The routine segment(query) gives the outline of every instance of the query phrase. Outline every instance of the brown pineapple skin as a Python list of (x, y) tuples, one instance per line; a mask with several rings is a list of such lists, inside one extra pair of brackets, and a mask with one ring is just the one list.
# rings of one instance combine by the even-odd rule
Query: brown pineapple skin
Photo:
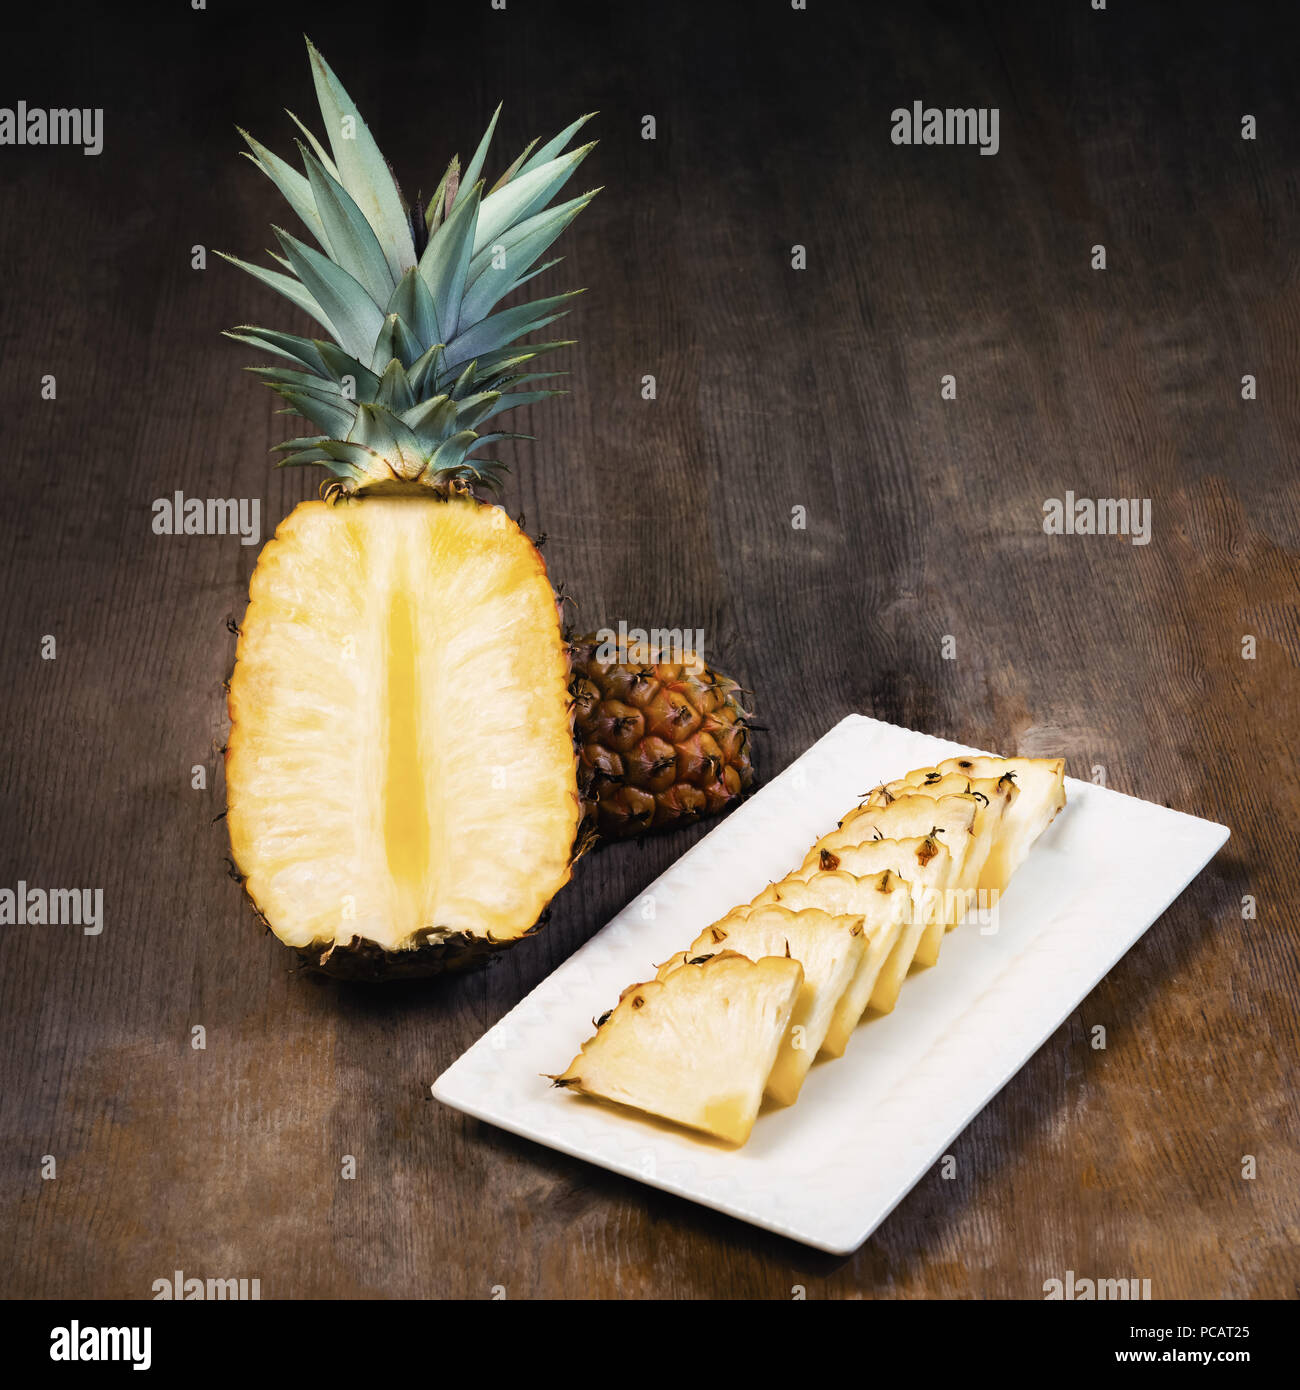
[(738, 685), (693, 656), (681, 661), (632, 660), (641, 654), (619, 645), (611, 660), (602, 659), (598, 637), (590, 635), (570, 640), (571, 682), (579, 763), (579, 788), (584, 804), (584, 824), (602, 840), (622, 839), (695, 821), (728, 808), (754, 784), (747, 712), (740, 703)]

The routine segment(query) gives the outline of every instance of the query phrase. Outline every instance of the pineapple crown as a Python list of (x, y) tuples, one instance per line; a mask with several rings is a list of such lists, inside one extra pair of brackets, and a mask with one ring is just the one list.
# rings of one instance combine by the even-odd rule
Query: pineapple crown
[(278, 188), (320, 249), (274, 226), (282, 254), (268, 253), (283, 269), (272, 269), (224, 256), (310, 314), (329, 334), (329, 341), (244, 325), (225, 334), (293, 364), (251, 368), (290, 404), (282, 413), (303, 415), (325, 433), (286, 440), (279, 466), (321, 464), (335, 476), (330, 486), (345, 491), (396, 480), (442, 487), (498, 487), (505, 465), (474, 454), (483, 445), (530, 436), (478, 429), (501, 413), (563, 392), (530, 387), (565, 373), (530, 371), (528, 363), (568, 341), (513, 344), (564, 315), (576, 290), (492, 311), (504, 297), (558, 261), (537, 261), (598, 190), (549, 206), (593, 146), (564, 150), (589, 116), (582, 116), (544, 144), (532, 141), (486, 194), (481, 175), (500, 111), (499, 106), (465, 171), (454, 156), (430, 200), (408, 207), (364, 120), (329, 66), (308, 39), (307, 48), (330, 151), (296, 118), (303, 174), (241, 130), (251, 152), (243, 152)]

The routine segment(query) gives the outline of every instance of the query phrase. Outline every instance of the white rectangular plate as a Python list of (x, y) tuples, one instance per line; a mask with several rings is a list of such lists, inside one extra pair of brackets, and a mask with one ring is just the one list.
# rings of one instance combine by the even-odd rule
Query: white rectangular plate
[(858, 1247), (965, 1127), (1176, 897), (1229, 837), (1227, 828), (1067, 777), (1067, 806), (1039, 841), (1004, 896), (994, 932), (970, 922), (946, 936), (937, 967), (912, 971), (894, 1013), (862, 1023), (842, 1059), (816, 1063), (794, 1108), (764, 1110), (744, 1148), (727, 1148), (637, 1113), (552, 1088), (540, 1074), (563, 1071), (626, 986), (652, 978), (655, 964), (689, 945), (700, 930), (802, 862), (807, 849), (873, 786), (945, 757), (979, 751), (853, 714), (842, 721), (800, 758), (717, 826), (454, 1063), (435, 1083), (435, 1098), (481, 1120), (826, 1251), (845, 1255)]

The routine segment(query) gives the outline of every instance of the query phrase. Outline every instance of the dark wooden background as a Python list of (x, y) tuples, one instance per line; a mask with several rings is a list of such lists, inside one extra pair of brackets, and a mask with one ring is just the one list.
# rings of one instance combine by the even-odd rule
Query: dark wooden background
[[(97, 940), (65, 927), (3, 927), (0, 1056), (3, 1293), (146, 1297), (169, 1274), (260, 1277), (263, 1296), (640, 1297), (937, 1296), (1038, 1297), (1048, 1276), (1147, 1276), (1156, 1296), (1295, 1296), (1298, 1276), (1297, 1047), (1297, 435), (1300, 431), (1296, 35), (1282, 4), (830, 4), (565, 5), (475, 3), (368, 5), (365, 29), (312, 3), (102, 13), (53, 3), (6, 22), (3, 101), (105, 107), (105, 152), (0, 148), (0, 385), (4, 406), (2, 885), (102, 886), (108, 925)], [(705, 628), (709, 653), (757, 693), (760, 775), (772, 775), (850, 710), (1003, 751), (1067, 754), (1070, 772), (1231, 826), (1227, 848), (954, 1144), (957, 1179), (928, 1175), (854, 1258), (830, 1258), (465, 1119), (428, 1098), (438, 1073), (703, 832), (618, 847), (582, 863), (546, 931), (477, 977), (374, 991), (307, 976), (254, 922), (223, 862), (223, 690), (256, 551), (228, 539), (152, 535), (151, 501), (169, 495), (262, 497), (268, 533), (319, 478), (269, 469), (268, 447), (297, 431), (218, 329), (243, 321), (296, 326), (272, 295), (218, 261), (190, 269), (195, 244), (256, 257), (285, 213), (271, 186), (237, 155), (236, 121), (287, 155), (293, 130), (279, 108), (313, 112), (303, 28), (339, 69), (408, 189), (431, 186), (454, 148), (464, 157), (503, 96), (501, 158), (593, 107), (600, 144), (579, 178), (606, 188), (569, 234), (551, 288), (590, 287), (569, 323), (573, 395), (533, 412), (507, 498), (550, 538), (545, 556), (587, 621)], [(891, 145), (889, 111), (913, 102), (1001, 108), (1001, 153)], [(1043, 535), (1042, 503), (1065, 493), (1152, 499), (1152, 542)]]

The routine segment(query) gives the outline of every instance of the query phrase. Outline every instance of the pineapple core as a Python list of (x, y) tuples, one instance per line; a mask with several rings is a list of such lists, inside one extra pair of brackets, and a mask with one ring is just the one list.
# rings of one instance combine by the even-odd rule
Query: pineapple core
[(342, 505), (305, 502), (282, 524), (254, 571), (232, 685), (227, 787), (232, 848), (251, 895), (280, 939), (294, 946), (361, 939), (391, 951), (410, 949), (459, 933), (505, 941), (528, 932), (567, 877), (579, 813), (568, 707), (567, 665), (553, 593), (537, 550), (499, 508), (430, 497), (367, 497)]
[(393, 592), (389, 610), (387, 638), (387, 756), (384, 833), (389, 871), (410, 907), (418, 900), (419, 886), (429, 855), (430, 828), (420, 760), (419, 714), (421, 693), (418, 676), (416, 634), (409, 593), (399, 588)]

